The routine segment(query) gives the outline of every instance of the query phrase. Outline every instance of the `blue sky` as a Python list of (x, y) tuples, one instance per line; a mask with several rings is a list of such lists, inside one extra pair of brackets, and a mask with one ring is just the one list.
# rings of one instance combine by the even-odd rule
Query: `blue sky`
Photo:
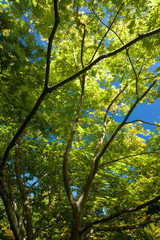
[[(135, 109), (133, 111), (127, 122), (133, 121), (136, 120), (140, 120), (154, 124), (155, 123), (160, 123), (160, 98), (157, 98), (155, 102), (151, 104), (147, 104), (143, 103), (137, 105)], [(143, 123), (143, 125), (144, 129), (148, 129), (151, 131), (152, 131), (156, 130), (156, 126), (154, 126), (147, 124)], [(150, 68), (150, 71), (153, 72), (156, 68), (160, 66), (160, 61), (159, 61)], [(121, 122), (124, 118), (124, 116), (116, 116), (114, 117), (116, 121)], [(143, 138), (146, 140), (148, 140), (148, 137), (145, 137), (141, 135), (139, 136)]]
[[(143, 104), (139, 104), (133, 112), (128, 121), (130, 121), (138, 119), (152, 123), (156, 123), (154, 122), (160, 123), (160, 99), (157, 99), (154, 103), (149, 105)], [(155, 128), (156, 127), (146, 124), (144, 124), (144, 127), (153, 131)]]
[[(130, 121), (138, 119), (152, 123), (160, 123), (160, 98), (158, 98), (153, 104), (149, 104), (149, 105), (142, 103), (144, 104), (139, 104), (133, 112), (128, 121)], [(150, 68), (150, 70), (151, 72), (155, 70), (158, 67), (160, 67), (160, 61), (158, 62)], [(150, 129), (151, 131), (155, 130), (155, 128), (157, 127), (153, 126), (147, 124), (144, 124), (145, 129)]]

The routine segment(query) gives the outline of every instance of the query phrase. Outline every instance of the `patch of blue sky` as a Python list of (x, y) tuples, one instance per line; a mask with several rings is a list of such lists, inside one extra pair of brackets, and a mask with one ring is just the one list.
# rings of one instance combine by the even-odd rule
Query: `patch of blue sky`
[(77, 196), (77, 190), (78, 192), (79, 188), (75, 186), (71, 186), (72, 193), (73, 191), (75, 196), (76, 194)]
[[(144, 103), (139, 104), (133, 112), (129, 118), (128, 121), (132, 121), (138, 119), (148, 122), (153, 123), (160, 123), (160, 98), (159, 98), (155, 100), (154, 103), (148, 105)], [(156, 68), (160, 66), (160, 61), (157, 61), (156, 63), (151, 66), (149, 71), (151, 72), (155, 71)], [(149, 130), (153, 131), (155, 130), (155, 126), (150, 125), (146, 124), (143, 124), (145, 129), (149, 129)]]
[(34, 35), (36, 39), (36, 40), (39, 45), (44, 47), (47, 48), (47, 43), (48, 45), (47, 41), (43, 40), (41, 34), (39, 34), (38, 35), (37, 30), (34, 29)]
[[(111, 81), (111, 85), (116, 87), (118, 90), (120, 87), (120, 83), (118, 78), (114, 78), (116, 79), (112, 82)], [(127, 76), (126, 75), (126, 77), (127, 77)]]
[(151, 72), (155, 74), (157, 74), (153, 72), (156, 70), (159, 66), (160, 68), (160, 61), (158, 61), (150, 67), (149, 72)]
[[(30, 187), (31, 186), (39, 179), (35, 177), (31, 180), (28, 180), (26, 184), (26, 185)], [(37, 187), (39, 183), (38, 181), (34, 186), (35, 187)], [(28, 176), (29, 176), (29, 175), (28, 174)]]
[[(128, 122), (136, 120), (139, 120), (137, 119), (151, 123), (160, 123), (160, 98), (159, 98), (155, 100), (154, 103), (148, 105), (144, 103), (139, 104), (133, 111), (128, 120)], [(160, 65), (160, 61), (157, 61), (156, 63), (151, 66), (149, 70), (150, 72), (154, 72)], [(150, 129), (148, 130), (153, 131), (157, 128), (156, 127), (148, 124), (144, 124), (143, 122), (143, 125), (144, 129)], [(118, 122), (122, 122), (124, 118), (124, 116), (116, 115), (114, 115), (114, 120)], [(112, 83), (112, 84), (118, 87), (119, 85), (118, 81), (117, 80)], [(137, 135), (141, 137), (142, 137), (146, 140), (150, 137), (148, 136), (145, 137), (140, 134)]]
[(71, 96), (73, 93), (73, 95), (77, 95), (76, 91), (75, 93), (71, 88), (69, 88)]
[[(138, 119), (148, 122), (152, 123), (157, 122), (157, 123), (160, 122), (160, 99), (157, 99), (153, 104), (147, 105), (143, 103), (138, 105), (135, 110), (134, 110), (132, 115), (129, 117), (128, 121), (132, 121)], [(155, 130), (155, 126), (147, 125), (149, 124), (144, 124), (144, 128), (146, 129), (150, 129), (151, 131)]]

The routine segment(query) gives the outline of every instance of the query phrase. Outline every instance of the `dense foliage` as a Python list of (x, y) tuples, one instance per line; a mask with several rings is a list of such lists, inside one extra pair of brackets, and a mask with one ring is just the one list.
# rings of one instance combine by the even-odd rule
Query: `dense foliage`
[[(160, 127), (158, 123), (151, 123), (144, 119), (131, 119), (132, 113), (139, 103), (152, 104), (160, 97), (159, 69), (160, 41), (160, 0), (124, 0), (123, 2), (115, 0), (108, 1), (102, 0), (10, 0), (1, 0), (0, 8), (0, 129), (0, 239), (30, 240), (69, 239), (75, 240), (86, 239), (130, 240), (135, 239), (160, 239), (160, 229), (157, 224), (160, 219), (160, 183), (159, 179)], [(147, 129), (150, 125), (154, 125), (154, 131)], [(157, 66), (155, 70), (151, 70), (153, 65)]]

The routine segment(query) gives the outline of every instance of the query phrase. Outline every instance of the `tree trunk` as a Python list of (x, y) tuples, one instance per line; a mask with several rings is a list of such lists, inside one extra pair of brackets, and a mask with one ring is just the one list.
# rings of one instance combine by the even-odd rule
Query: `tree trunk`
[(73, 211), (73, 220), (72, 229), (71, 236), (71, 240), (79, 240), (81, 239), (80, 234), (81, 218), (81, 212), (79, 208), (78, 204), (77, 204)]

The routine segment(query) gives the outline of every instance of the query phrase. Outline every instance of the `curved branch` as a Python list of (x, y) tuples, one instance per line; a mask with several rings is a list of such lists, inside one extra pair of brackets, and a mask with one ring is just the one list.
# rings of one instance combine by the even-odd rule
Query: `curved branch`
[(83, 26), (84, 30), (81, 44), (81, 63), (83, 69), (84, 67), (83, 57), (84, 51), (84, 44), (86, 32), (86, 25), (81, 23), (79, 23)]
[(57, 2), (57, 0), (54, 0), (54, 7), (55, 21), (54, 26), (53, 28), (50, 36), (49, 39), (47, 51), (47, 55), (46, 70), (45, 83), (45, 87), (47, 90), (48, 86), (49, 78), (50, 68), (51, 52), (53, 39), (55, 35), (56, 31), (58, 27), (58, 25), (60, 21), (58, 9)]
[(126, 122), (126, 124), (128, 124), (136, 122), (140, 122), (150, 125), (158, 127), (160, 127), (160, 124), (155, 124), (151, 123), (138, 119), (137, 120), (129, 121), (131, 122)]
[(104, 163), (99, 166), (99, 167), (103, 167), (103, 166), (117, 162), (118, 162), (127, 158), (136, 157), (141, 155), (154, 154), (160, 154), (160, 152), (153, 151), (151, 152), (144, 152), (137, 154), (130, 155), (119, 158), (115, 160)]
[(132, 62), (131, 58), (129, 54), (128, 49), (126, 49), (126, 53), (128, 57), (130, 63), (136, 79), (136, 95), (138, 99), (138, 76), (136, 72), (135, 68)]
[(151, 200), (150, 200), (145, 203), (139, 205), (135, 207), (129, 208), (125, 208), (115, 213), (110, 215), (110, 216), (95, 220), (86, 225), (85, 227), (81, 229), (81, 233), (85, 232), (86, 231), (94, 225), (101, 223), (104, 223), (112, 220), (126, 213), (130, 213), (138, 211), (150, 205), (159, 201), (160, 199), (160, 195), (157, 196)]

